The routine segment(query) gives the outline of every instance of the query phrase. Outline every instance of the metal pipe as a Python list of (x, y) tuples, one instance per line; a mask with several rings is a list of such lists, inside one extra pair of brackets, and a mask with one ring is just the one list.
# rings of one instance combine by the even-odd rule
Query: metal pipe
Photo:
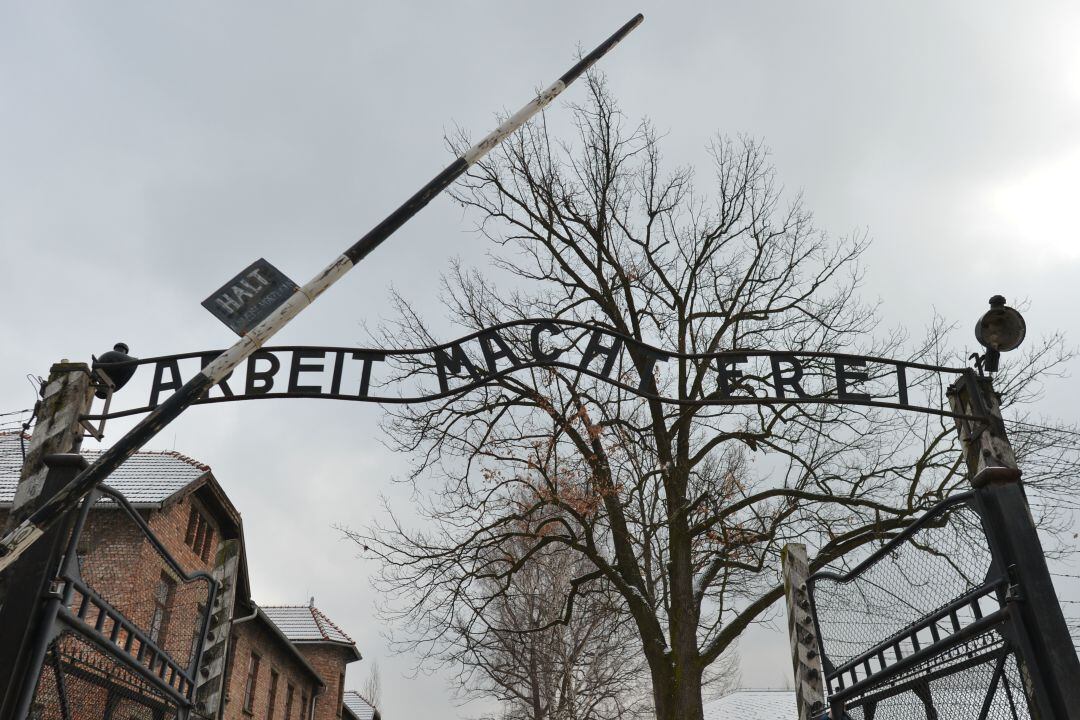
[(896, 550), (898, 546), (905, 542), (916, 532), (954, 506), (960, 504), (967, 503), (974, 498), (974, 491), (965, 491), (951, 496), (941, 501), (915, 520), (900, 533), (850, 570), (844, 573), (837, 573), (829, 571), (820, 570), (810, 575), (807, 581), (808, 586), (812, 586), (818, 579), (827, 579), (840, 583), (847, 583), (859, 575), (883, 557), (888, 555)]
[(221, 380), (241, 362), (261, 347), (290, 321), (486, 154), (553, 100), (567, 87), (642, 22), (643, 16), (638, 14), (537, 96), (447, 167), (290, 297), (278, 308), (141, 421), (68, 485), (0, 540), (0, 573), (8, 567), (70, 508), (204, 393)]

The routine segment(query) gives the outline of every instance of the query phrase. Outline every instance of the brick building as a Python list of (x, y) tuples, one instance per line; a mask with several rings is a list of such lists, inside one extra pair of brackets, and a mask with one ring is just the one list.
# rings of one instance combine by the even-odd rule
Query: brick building
[[(190, 663), (201, 636), (202, 618), (209, 613), (211, 621), (196, 692), (197, 710), (204, 717), (226, 720), (338, 720), (352, 712), (344, 706), (346, 667), (362, 658), (353, 640), (310, 602), (307, 606), (259, 607), (251, 600), (242, 519), (208, 466), (175, 452), (138, 452), (109, 477), (108, 485), (121, 493), (175, 562), (171, 563), (132, 518), (110, 499), (101, 499), (92, 510), (76, 545), (80, 580), (122, 614), (183, 667)], [(139, 697), (138, 677), (106, 666), (74, 639), (57, 648), (77, 685), (67, 693), (86, 708), (77, 717), (128, 718), (122, 704), (136, 702), (153, 708), (153, 700)], [(20, 436), (0, 433), (0, 528), (7, 522), (22, 462)], [(209, 576), (216, 578), (222, 588), (212, 608), (207, 611)], [(47, 703), (36, 703), (41, 718), (51, 717)], [(50, 680), (44, 675), (38, 694), (48, 695)]]
[(345, 692), (344, 701), (344, 717), (348, 720), (381, 720), (381, 716), (378, 710), (374, 707), (357, 691), (351, 690)]

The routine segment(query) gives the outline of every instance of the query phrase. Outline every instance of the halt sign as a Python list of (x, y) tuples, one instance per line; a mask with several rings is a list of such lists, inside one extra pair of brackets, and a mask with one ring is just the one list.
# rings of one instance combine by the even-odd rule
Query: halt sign
[(207, 309), (237, 334), (243, 336), (285, 302), (299, 288), (295, 283), (265, 259), (259, 258), (200, 304)]

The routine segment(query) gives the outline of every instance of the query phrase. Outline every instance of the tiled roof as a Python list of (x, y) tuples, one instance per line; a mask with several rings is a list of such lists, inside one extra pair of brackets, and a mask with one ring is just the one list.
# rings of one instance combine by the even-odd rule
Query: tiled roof
[[(105, 482), (120, 492), (134, 505), (161, 503), (210, 471), (209, 467), (177, 452), (163, 452), (139, 451), (122, 464)], [(22, 463), (22, 452), (18, 433), (0, 434), (0, 506), (12, 503)], [(92, 463), (101, 453), (95, 451), (81, 453)]]
[(359, 720), (374, 720), (377, 710), (369, 703), (363, 697), (360, 693), (354, 690), (349, 690), (344, 693), (343, 702), (344, 706)]
[(265, 606), (261, 608), (289, 640), (295, 642), (334, 642), (355, 645), (354, 641), (347, 635), (323, 613), (311, 604), (306, 606)]
[(737, 690), (729, 694), (704, 704), (704, 720), (796, 720), (798, 716), (795, 694), (793, 690)]

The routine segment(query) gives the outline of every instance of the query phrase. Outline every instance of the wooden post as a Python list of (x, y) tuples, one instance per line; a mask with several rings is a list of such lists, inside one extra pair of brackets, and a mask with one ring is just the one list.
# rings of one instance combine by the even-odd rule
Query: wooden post
[(825, 703), (820, 650), (814, 627), (806, 584), (809, 573), (809, 565), (805, 544), (788, 544), (782, 550), (782, 565), (788, 621), (788, 626), (793, 665), (796, 697), (799, 716), (799, 720), (812, 720), (825, 713)]
[(79, 452), (83, 434), (79, 418), (89, 412), (93, 398), (90, 369), (86, 363), (73, 363), (63, 360), (50, 368), (50, 376), (42, 391), (42, 397), (37, 406), (37, 421), (30, 439), (8, 522), (9, 527), (21, 522), (33, 509), (42, 490), (47, 472), (43, 459), (47, 455)]
[[(25, 519), (38, 505), (48, 470), (43, 462), (46, 455), (78, 452), (81, 445), (82, 431), (79, 417), (89, 412), (93, 397), (90, 369), (85, 363), (73, 363), (63, 360), (51, 367), (49, 378), (42, 390), (42, 396), (36, 407), (37, 422), (30, 438), (15, 495), (12, 509), (7, 520), (7, 527), (0, 530), (10, 529)], [(0, 574), (0, 607), (5, 603), (7, 579), (5, 575)]]
[(955, 414), (986, 418), (982, 420), (955, 419), (956, 427), (965, 452), (970, 480), (987, 467), (998, 467), (1017, 468), (1015, 454), (1008, 439), (1000, 409), (999, 399), (993, 389), (990, 378), (977, 375), (970, 369), (965, 375), (948, 389), (947, 394), (951, 409)]
[[(84, 363), (73, 363), (63, 360), (51, 366), (49, 378), (42, 390), (42, 396), (36, 407), (37, 422), (30, 438), (15, 495), (12, 509), (7, 520), (8, 528), (13, 527), (23, 520), (47, 498), (43, 495), (49, 470), (45, 462), (45, 456), (77, 453), (81, 445), (82, 433), (80, 417), (89, 412), (93, 397), (94, 389), (91, 383), (91, 369)], [(5, 605), (13, 605), (21, 599), (21, 605), (36, 605), (40, 598), (40, 589), (24, 581), (16, 585), (12, 580), (12, 573), (0, 575), (0, 614)], [(3, 697), (13, 690), (6, 677), (0, 680), (5, 686), (0, 688), (0, 704), (12, 699)], [(17, 590), (31, 593), (33, 597), (17, 598), (13, 595)], [(60, 487), (54, 487), (45, 495), (50, 495)], [(10, 607), (8, 617), (15, 611)], [(51, 561), (52, 555), (45, 554)]]
[(214, 579), (219, 582), (219, 590), (214, 601), (205, 646), (203, 650), (200, 666), (196, 673), (195, 707), (198, 712), (207, 717), (218, 717), (225, 693), (224, 685), (228, 647), (232, 617), (235, 607), (241, 548), (239, 540), (228, 540), (223, 543), (218, 553), (213, 573)]
[[(61, 522), (47, 532), (40, 543), (13, 565), (10, 574), (10, 593), (0, 610), (0, 720), (23, 720), (26, 716), (53, 631), (52, 623), (60, 606), (60, 596), (51, 592), (51, 584), (56, 577), (61, 557), (67, 545), (72, 523), (79, 509), (73, 508)], [(49, 470), (40, 492), (47, 498), (73, 479), (87, 464), (79, 454), (51, 454), (42, 459)]]

